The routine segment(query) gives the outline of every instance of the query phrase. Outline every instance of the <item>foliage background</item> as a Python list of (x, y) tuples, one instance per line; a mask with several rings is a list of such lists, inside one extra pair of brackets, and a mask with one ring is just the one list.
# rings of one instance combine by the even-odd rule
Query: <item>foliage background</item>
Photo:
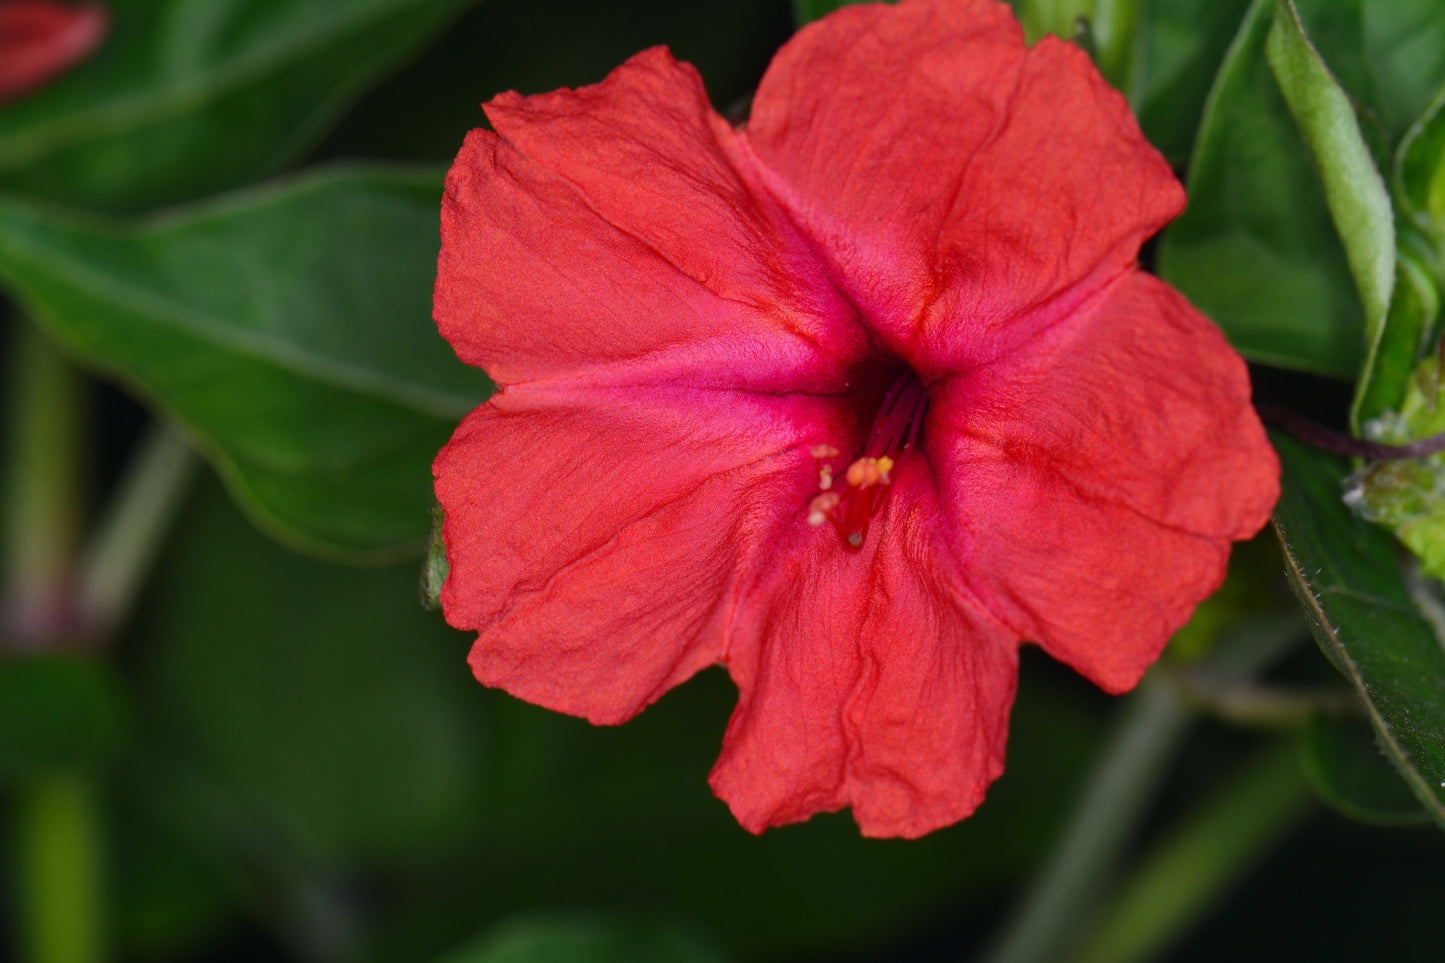
[[(734, 695), (721, 671), (708, 671), (621, 729), (598, 729), (475, 686), (463, 662), (468, 642), (417, 603), (429, 455), (486, 384), (448, 359), (427, 318), (440, 174), (493, 92), (588, 84), (643, 47), (662, 42), (699, 67), (719, 110), (739, 110), (794, 19), (784, 0), (388, 2), (356, 30), (324, 30), (338, 6), (303, 0), (251, 8), (210, 0), (131, 18), (144, 4), (115, 2), (116, 31), (102, 56), (33, 99), (0, 110), (0, 278), (15, 301), (4, 313), (7, 370), (19, 370), (32, 317), (95, 377), (81, 385), (83, 487), (70, 505), (76, 528), (104, 515), (157, 409), (210, 457), (183, 494), (134, 608), (113, 638), (9, 648), (0, 670), (0, 823), (6, 826), (3, 941), (28, 945), (37, 840), (98, 868), (98, 912), (65, 925), (96, 929), (100, 957), (124, 960), (930, 960), (980, 957), (1049, 857), (1128, 708), (1031, 650), (1025, 652), (1007, 771), (975, 818), (916, 842), (861, 840), (846, 813), (751, 838), (705, 787)], [(1364, 727), (1303, 714), (1247, 723), (1196, 692), (1161, 763), (1162, 782), (1128, 823), (1071, 953), (1099, 959), (1428, 959), (1438, 952), (1445, 844), (1381, 761)], [(1153, 142), (1196, 181), (1190, 212), (1148, 256), (1253, 353), (1258, 393), (1344, 424), (1353, 378), (1365, 319), (1318, 180), (1262, 56), (1267, 3), (1146, 0), (1138, 36), (1115, 66)], [(1263, 621), (1288, 642), (1266, 680), (1314, 690), (1339, 678), (1309, 643), (1270, 533), (1238, 552), (1231, 583), (1175, 644), (1177, 665)], [(1321, 0), (1302, 10), (1327, 59), (1379, 122), (1366, 130), (1387, 153), (1445, 80), (1445, 46), (1346, 50), (1363, 5)], [(1195, 142), (1210, 90), (1242, 21), (1256, 49), (1227, 77), (1242, 93), (1212, 101), (1216, 134), (1203, 150)], [(1445, 20), (1427, 4), (1390, 0), (1391, 25), (1445, 38)], [(1070, 30), (1075, 13), (1125, 4), (1022, 4), (1029, 28)], [(23, 377), (8, 374), (10, 454), (27, 431)], [(1127, 953), (1099, 940), (1119, 931), (1145, 940)], [(80, 816), (67, 822), (55, 799), (79, 799)], [(314, 356), (345, 357), (346, 371), (310, 364)], [(1337, 812), (1410, 823), (1382, 829)], [(1305, 790), (1308, 775), (1336, 809)]]

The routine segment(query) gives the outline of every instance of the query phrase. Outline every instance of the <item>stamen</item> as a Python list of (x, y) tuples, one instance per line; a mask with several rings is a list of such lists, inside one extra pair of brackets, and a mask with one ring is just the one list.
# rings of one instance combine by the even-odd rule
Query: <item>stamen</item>
[[(926, 390), (914, 372), (905, 371), (889, 388), (885, 394), (860, 456), (850, 463), (843, 475), (844, 487), (841, 492), (831, 490), (834, 484), (834, 466), (825, 463), (819, 467), (819, 487), (822, 493), (810, 501), (808, 523), (816, 527), (830, 520), (845, 543), (854, 548), (860, 547), (866, 537), (869, 521), (880, 505), (891, 481), (890, 473), (901, 457), (913, 448), (919, 437), (928, 402)], [(814, 445), (809, 452), (819, 460), (837, 456), (839, 451), (828, 444)]]
[(815, 497), (810, 503), (808, 521), (810, 525), (816, 527), (821, 526), (829, 520), (830, 514), (839, 502), (840, 496), (834, 492), (825, 492)]

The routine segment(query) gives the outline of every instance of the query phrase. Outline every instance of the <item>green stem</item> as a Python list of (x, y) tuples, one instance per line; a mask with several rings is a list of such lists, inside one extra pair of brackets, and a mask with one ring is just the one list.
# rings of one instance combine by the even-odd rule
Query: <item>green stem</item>
[(1132, 87), (1138, 51), (1139, 26), (1141, 14), (1141, 0), (1096, 0), (1092, 25), (1096, 46), (1096, 60), (1100, 71), (1112, 86), (1134, 101)]
[(1155, 793), (1162, 776), (1184, 737), (1190, 717), (1170, 686), (1150, 677), (1137, 690), (1124, 718), (1107, 745), (1102, 758), (1044, 875), (1037, 881), (1022, 908), (984, 959), (989, 963), (1031, 963), (1057, 960), (1070, 942), (1094, 894)]
[[(1103, 756), (1042, 876), (1034, 883), (1023, 904), (983, 959), (988, 963), (1052, 963), (1065, 956), (1126, 847), (1182, 743), (1194, 716), (1172, 685), (1157, 673), (1149, 675), (1132, 696), (1128, 710), (1104, 750)], [(1241, 622), (1212, 650), (1205, 663), (1211, 675), (1226, 681), (1251, 677), (1303, 638), (1303, 628), (1296, 614), (1263, 616)]]
[(1079, 963), (1137, 963), (1154, 958), (1213, 906), (1227, 889), (1241, 878), (1268, 843), (1292, 826), (1313, 799), (1298, 760), (1298, 750), (1293, 739), (1282, 739), (1272, 746), (1153, 849), (1141, 861), (1080, 956)]
[(31, 963), (97, 963), (103, 956), (100, 860), (101, 837), (93, 785), (86, 776), (66, 773), (32, 777), (16, 794), (17, 851), (20, 885), (23, 958)]
[[(4, 457), (3, 579), (0, 584), (1, 639), (27, 649), (52, 649), (80, 639), (82, 629), (74, 603), (75, 554), (83, 519), (84, 420), (85, 380), (36, 327), (19, 321), (15, 324), (14, 367), (7, 380), (8, 427)], [(16, 896), (19, 912), (18, 929), (25, 959), (31, 963), (96, 963), (103, 955), (100, 831), (94, 782), (83, 773), (43, 772), (30, 775), (14, 790)]]
[(70, 595), (74, 555), (81, 523), (82, 432), (84, 379), (35, 326), (17, 321), (7, 403), (9, 413), (3, 469), (5, 476), (3, 593), (6, 636), (13, 642), (29, 646), (53, 644), (75, 630)]
[(85, 552), (80, 565), (77, 605), (87, 625), (101, 635), (109, 635), (126, 617), (196, 473), (197, 460), (188, 442), (172, 429), (158, 423), (143, 440)]

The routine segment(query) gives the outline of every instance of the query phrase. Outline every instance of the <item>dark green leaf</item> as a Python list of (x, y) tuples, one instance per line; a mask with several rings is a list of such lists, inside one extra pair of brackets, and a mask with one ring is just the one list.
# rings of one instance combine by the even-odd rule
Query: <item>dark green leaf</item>
[(1423, 116), (1409, 128), (1396, 154), (1395, 161), (1395, 193), (1403, 214), (1434, 243), (1437, 250), (1445, 249), (1445, 86)]
[(367, 559), (420, 551), (425, 542), (432, 499), (429, 464), (454, 425), (489, 392), (485, 376), (460, 364), (434, 330), (429, 309), (438, 243), (439, 179), (435, 174), (346, 168), (131, 226), (84, 220), (15, 201), (0, 200), (0, 273), (36, 316), (82, 359), (128, 383), (188, 427), (257, 520), (296, 546), (340, 557)]
[(247, 845), (245, 820), (208, 801), (204, 786), (260, 825), (275, 827), (278, 839), (314, 859), (362, 862), (425, 859), (476, 830), (483, 770), (481, 696), (464, 663), (466, 640), (416, 604), (414, 564), (369, 570), (339, 567), (294, 555), (257, 534), (238, 516), (217, 484), (207, 479), (186, 508), (129, 632), (142, 656), (136, 674), (140, 727), (152, 764), (143, 783), (145, 796), (172, 809), (177, 830), (206, 839), (216, 833), (239, 836), (202, 843), (198, 852), (212, 859), (206, 845)]
[(1372, 374), (1357, 389), (1353, 415), (1361, 428), (1369, 433), (1369, 422), (1389, 411), (1399, 409), (1406, 399), (1407, 387), (1419, 361), (1429, 350), (1430, 340), (1440, 315), (1440, 295), (1426, 268), (1406, 250), (1400, 250), (1396, 262), (1397, 277), (1387, 317), (1375, 355)]
[(1351, 417), (1358, 429), (1360, 403), (1370, 390), (1379, 346), (1384, 334), (1395, 277), (1395, 252), (1394, 213), (1387, 190), (1358, 125), (1349, 99), (1309, 41), (1292, 0), (1278, 0), (1266, 47), (1269, 62), (1282, 93), (1314, 159), (1336, 231), (1343, 244), (1364, 312), (1365, 356)]
[(633, 920), (596, 914), (574, 914), (517, 919), (505, 924), (476, 943), (444, 957), (439, 963), (722, 963), (728, 957), (692, 928), (667, 920)]
[(200, 196), (244, 182), (277, 167), (301, 154), (358, 92), (416, 48), (470, 0), (307, 0), (243, 4), (228, 0), (110, 0), (113, 32), (98, 55), (45, 89), (0, 111), (0, 186), (99, 209), (129, 211)]
[(622, 727), (599, 727), (529, 705), (474, 683), (464, 660), (468, 640), (416, 606), (414, 563), (383, 570), (341, 568), (293, 555), (249, 529), (214, 481), (203, 484), (183, 514), (123, 648), (135, 653), (140, 737), (156, 765), (132, 771), (133, 791), (190, 850), (237, 888), (274, 884), (259, 897), (276, 901), (283, 887), (304, 896), (308, 877), (365, 865), (399, 871), (444, 866), (395, 894), (402, 906), (369, 907), (364, 936), (369, 959), (411, 961), (420, 958), (405, 934), (435, 932), (435, 951), (454, 946), (488, 922), (541, 906), (678, 905), (746, 958), (842, 957), (862, 946), (886, 948), (900, 930), (926, 925), (960, 899), (1017, 880), (1057, 830), (1062, 799), (1078, 787), (1098, 738), (1103, 697), (1079, 686), (1033, 649), (1024, 653), (1019, 698), (1010, 720), (1009, 766), (980, 811), (959, 825), (910, 842), (861, 839), (851, 817), (837, 813), (757, 837), (744, 832), (706, 784), (737, 691), (720, 669), (705, 673)]
[[(800, 26), (821, 18), (844, 6), (856, 3), (865, 2), (865, 0), (793, 0), (795, 23)], [(888, 0), (889, 3), (897, 0)]]
[(69, 656), (30, 656), (0, 661), (0, 783), (54, 770), (94, 767), (113, 753), (122, 739), (123, 695), (104, 663)]
[(1337, 459), (1307, 449), (1289, 438), (1275, 436), (1284, 469), (1282, 495), (1274, 520), (1284, 550), (1287, 572), (1305, 610), (1322, 651), (1359, 693), (1383, 749), (1426, 810), (1445, 827), (1445, 647), (1412, 601), (1399, 572), (1395, 543), (1388, 533), (1352, 515), (1340, 496), (1346, 469)]
[(1132, 98), (1142, 129), (1152, 144), (1161, 150), (1176, 168), (1182, 168), (1189, 155), (1212, 81), (1249, 5), (1249, 0), (1145, 0), (1141, 79)]
[(1318, 180), (1264, 57), (1274, 0), (1254, 0), (1226, 57), (1207, 104), (1190, 166), (1188, 210), (1167, 230), (1159, 252), (1158, 271), (1221, 326), (1236, 348), (1253, 360), (1352, 379), (1360, 364), (1363, 323), (1344, 252), (1334, 233)]
[(1332, 807), (1344, 815), (1365, 822), (1387, 825), (1413, 824), (1428, 821), (1428, 816), (1377, 745), (1373, 732), (1364, 721), (1316, 716), (1306, 729), (1302, 748), (1305, 771), (1317, 793)]

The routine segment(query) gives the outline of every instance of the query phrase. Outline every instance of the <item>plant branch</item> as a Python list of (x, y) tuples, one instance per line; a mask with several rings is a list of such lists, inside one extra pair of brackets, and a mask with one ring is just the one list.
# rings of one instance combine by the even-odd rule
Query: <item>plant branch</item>
[(110, 635), (128, 615), (198, 468), (198, 461), (187, 441), (168, 426), (156, 423), (137, 449), (120, 485), (83, 554), (79, 568), (77, 607), (88, 628), (102, 637)]
[(8, 428), (3, 462), (4, 484), (4, 569), (0, 592), (0, 637), (14, 647), (33, 648), (52, 645), (73, 635), (78, 627), (71, 602), (74, 555), (80, 529), (84, 380), (47, 338), (31, 324), (15, 322), (13, 369), (8, 375)]
[(1335, 454), (1375, 461), (1394, 460), (1425, 457), (1445, 451), (1445, 432), (1401, 445), (1389, 445), (1357, 438), (1316, 423), (1289, 409), (1278, 406), (1262, 406), (1259, 410), (1260, 417), (1266, 423), (1282, 429), (1308, 445)]
[(1137, 963), (1154, 958), (1213, 906), (1259, 856), (1263, 847), (1293, 825), (1313, 799), (1300, 766), (1295, 740), (1287, 738), (1278, 740), (1186, 818), (1141, 860), (1106, 916), (1087, 943), (1078, 963)]
[[(1192, 713), (1158, 671), (1150, 674), (1131, 697), (1126, 713), (1109, 741), (1050, 861), (983, 960), (987, 963), (1053, 963), (1064, 956), (1100, 895), (1105, 880), (1113, 872), (1160, 786), (1192, 723)], [(1224, 680), (1250, 679), (1303, 638), (1303, 627), (1292, 613), (1244, 620), (1225, 636), (1203, 663)]]

